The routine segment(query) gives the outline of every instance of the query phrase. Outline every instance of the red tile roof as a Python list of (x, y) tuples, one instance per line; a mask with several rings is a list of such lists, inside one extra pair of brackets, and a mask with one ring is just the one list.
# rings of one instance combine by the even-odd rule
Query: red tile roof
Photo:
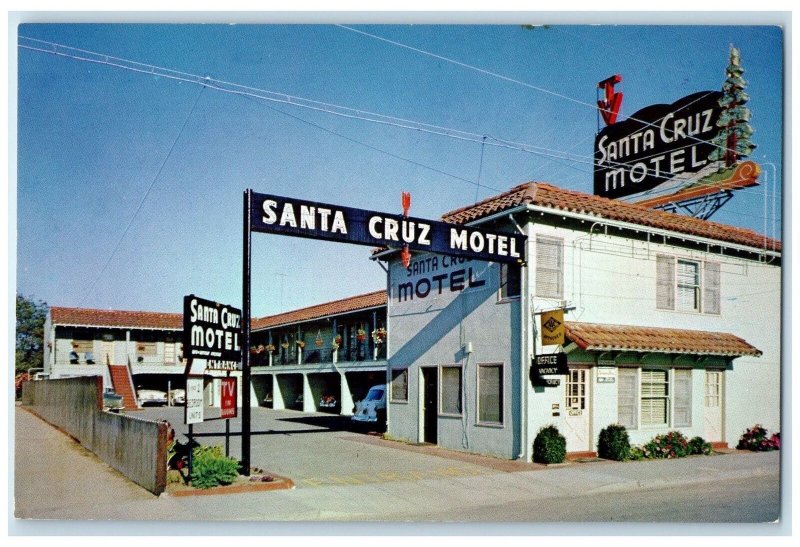
[(96, 326), (180, 330), (182, 329), (183, 313), (169, 313), (134, 311), (88, 309), (80, 308), (50, 307), (50, 312), (53, 324), (75, 326)]
[(681, 215), (655, 210), (639, 205), (558, 188), (546, 183), (529, 182), (517, 186), (506, 192), (471, 205), (447, 213), (441, 217), (445, 222), (462, 224), (521, 205), (527, 204), (550, 208), (554, 210), (586, 214), (602, 219), (619, 221), (758, 248), (766, 247), (770, 250), (781, 251), (781, 242), (763, 236), (754, 231)]
[(633, 351), (735, 357), (747, 355), (760, 356), (762, 352), (742, 339), (731, 334), (725, 333), (666, 328), (645, 327), (574, 322), (565, 322), (566, 337), (585, 350), (596, 351)]
[(257, 330), (330, 316), (365, 309), (387, 305), (387, 294), (385, 290), (373, 292), (300, 309), (280, 314), (252, 320), (252, 329)]

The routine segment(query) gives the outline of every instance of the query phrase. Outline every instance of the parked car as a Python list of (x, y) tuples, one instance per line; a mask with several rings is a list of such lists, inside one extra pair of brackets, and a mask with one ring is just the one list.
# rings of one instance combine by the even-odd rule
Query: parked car
[(124, 409), (123, 402), (123, 396), (116, 393), (112, 390), (108, 389), (103, 393), (103, 409), (106, 411), (115, 412), (119, 412)]
[(174, 389), (169, 392), (169, 400), (171, 405), (176, 406), (174, 405), (180, 406), (185, 405), (186, 401), (185, 396), (186, 394), (184, 389)]
[(386, 385), (375, 385), (370, 388), (366, 396), (363, 400), (356, 402), (351, 420), (358, 423), (369, 423), (384, 424), (386, 420)]
[(138, 389), (137, 396), (140, 406), (146, 406), (150, 405), (155, 406), (162, 406), (167, 404), (167, 395), (164, 391), (149, 389)]

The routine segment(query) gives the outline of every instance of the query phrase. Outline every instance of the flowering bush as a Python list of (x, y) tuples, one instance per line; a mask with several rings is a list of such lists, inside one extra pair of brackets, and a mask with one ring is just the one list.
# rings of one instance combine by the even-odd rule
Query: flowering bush
[(683, 434), (677, 431), (672, 431), (664, 435), (658, 435), (653, 439), (642, 447), (645, 458), (654, 458), (658, 459), (665, 458), (674, 458), (683, 457), (689, 454), (688, 441)]
[(761, 424), (757, 424), (748, 430), (741, 437), (736, 449), (756, 451), (768, 451), (780, 449), (780, 434), (776, 433), (768, 437), (768, 432)]

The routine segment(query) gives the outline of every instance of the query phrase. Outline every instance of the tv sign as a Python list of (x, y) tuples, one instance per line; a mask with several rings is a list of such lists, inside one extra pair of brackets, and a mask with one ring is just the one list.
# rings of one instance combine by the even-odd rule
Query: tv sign
[(231, 418), (235, 418), (237, 415), (237, 377), (226, 377), (221, 379), (221, 411), (220, 418), (226, 419)]
[(676, 177), (698, 172), (709, 164), (709, 154), (716, 148), (710, 142), (718, 132), (717, 122), (722, 111), (718, 102), (722, 95), (721, 91), (703, 91), (685, 97), (671, 104), (652, 105), (638, 111), (626, 120), (603, 128), (596, 136), (594, 151), (594, 194), (610, 198), (619, 198), (652, 189)]

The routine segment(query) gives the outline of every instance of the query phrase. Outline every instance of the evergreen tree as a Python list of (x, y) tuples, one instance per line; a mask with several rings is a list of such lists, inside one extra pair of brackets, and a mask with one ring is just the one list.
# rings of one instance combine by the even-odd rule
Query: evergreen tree
[(720, 130), (716, 137), (710, 142), (718, 147), (708, 156), (711, 161), (725, 161), (725, 167), (729, 167), (735, 163), (741, 158), (750, 155), (757, 146), (749, 141), (754, 131), (749, 122), (751, 115), (749, 110), (745, 105), (750, 98), (744, 91), (747, 82), (742, 78), (744, 71), (740, 63), (740, 51), (731, 44), (730, 51), (730, 63), (726, 70), (726, 79), (723, 85), (723, 94), (718, 103), (723, 109), (717, 124)]
[(43, 348), (44, 326), (48, 309), (47, 304), (41, 301), (35, 301), (31, 298), (16, 294), (16, 336), (15, 369), (17, 373), (26, 371), (30, 368), (43, 367)]

